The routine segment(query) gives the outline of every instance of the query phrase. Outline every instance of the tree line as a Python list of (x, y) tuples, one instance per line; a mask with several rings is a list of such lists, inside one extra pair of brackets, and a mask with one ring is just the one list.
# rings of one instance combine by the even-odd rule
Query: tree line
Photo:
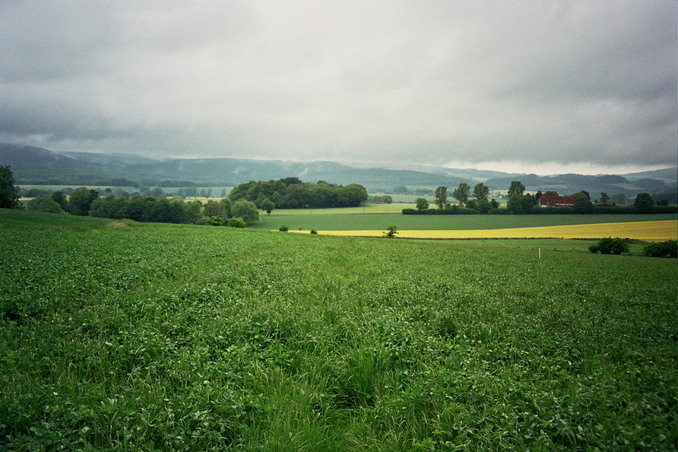
[(499, 214), (503, 213), (514, 214), (566, 214), (575, 213), (582, 214), (615, 213), (623, 214), (630, 213), (675, 213), (677, 209), (668, 205), (667, 201), (656, 202), (649, 193), (638, 193), (632, 206), (616, 206), (609, 202), (611, 198), (605, 193), (601, 193), (599, 205), (594, 204), (588, 192), (584, 190), (570, 195), (574, 200), (574, 205), (570, 207), (539, 207), (539, 201), (542, 196), (560, 196), (556, 191), (538, 192), (534, 194), (525, 193), (526, 187), (521, 181), (512, 181), (508, 189), (508, 200), (505, 209), (500, 209), (500, 204), (494, 199), (489, 199), (489, 187), (482, 183), (476, 184), (473, 189), (474, 198), (470, 199), (471, 187), (466, 183), (462, 183), (452, 191), (452, 197), (458, 202), (454, 205), (448, 202), (448, 186), (438, 186), (434, 192), (436, 209), (429, 208), (429, 202), (424, 198), (418, 198), (416, 202), (416, 209), (403, 209), (402, 214), (471, 214), (482, 213)]
[(555, 191), (538, 191), (534, 194), (525, 193), (525, 186), (519, 181), (512, 181), (508, 191), (509, 197), (505, 212), (492, 212), (496, 213), (525, 214), (622, 214), (645, 213), (676, 213), (676, 207), (668, 206), (668, 202), (662, 201), (656, 202), (649, 193), (639, 193), (635, 198), (633, 205), (627, 206), (618, 206), (609, 202), (611, 198), (607, 193), (601, 193), (600, 202), (594, 203), (588, 191), (584, 190), (569, 195), (574, 199), (573, 206), (541, 207), (538, 203), (542, 196), (557, 197), (561, 196)]
[(315, 183), (303, 182), (294, 176), (278, 180), (260, 181), (250, 181), (239, 185), (232, 190), (228, 197), (234, 202), (241, 199), (245, 199), (256, 204), (258, 208), (269, 212), (275, 208), (285, 209), (294, 208), (320, 208), (343, 207), (355, 207), (360, 205), (369, 198), (365, 187), (356, 183), (345, 186), (333, 184), (322, 181)]
[(436, 209), (431, 209), (428, 201), (424, 198), (418, 198), (416, 201), (416, 209), (403, 209), (402, 214), (463, 214), (488, 213), (492, 210), (499, 208), (500, 203), (494, 199), (489, 198), (490, 190), (488, 186), (483, 183), (476, 184), (473, 188), (473, 198), (469, 199), (471, 195), (471, 188), (469, 184), (465, 183), (461, 183), (452, 192), (452, 196), (457, 202), (457, 204), (451, 204), (448, 200), (448, 186), (438, 186), (434, 191)]
[[(31, 200), (27, 205), (26, 210), (49, 213), (69, 213), (73, 215), (118, 219), (129, 219), (141, 222), (156, 222), (190, 224), (228, 225), (235, 227), (244, 227), (259, 220), (259, 213), (255, 204), (244, 199), (233, 202), (227, 197), (218, 201), (210, 200), (204, 203), (197, 201), (185, 201), (180, 199), (156, 198), (150, 196), (134, 195), (130, 198), (112, 195), (100, 197), (98, 191), (84, 187), (79, 187), (67, 195), (60, 191), (41, 195)], [(13, 174), (9, 166), (0, 166), (0, 208), (22, 209), (17, 188), (14, 184)]]

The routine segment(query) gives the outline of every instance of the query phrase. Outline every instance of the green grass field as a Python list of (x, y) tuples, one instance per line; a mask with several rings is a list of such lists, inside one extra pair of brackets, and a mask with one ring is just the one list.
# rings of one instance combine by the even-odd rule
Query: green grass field
[[(670, 220), (676, 220), (676, 214), (590, 215), (404, 215), (400, 213), (404, 205), (384, 204), (364, 208), (296, 210), (274, 210), (269, 216), (264, 212), (260, 213), (260, 221), (253, 228), (269, 230), (278, 229), (280, 225), (287, 225), (290, 229), (343, 230), (366, 230), (371, 229), (380, 230), (394, 224), (400, 229), (425, 230), (448, 230), (489, 229), (529, 227), (578, 224)], [(400, 207), (396, 213), (392, 213), (393, 206)]]
[(0, 209), (0, 450), (321, 450), (674, 450), (678, 444), (678, 321), (676, 260), (590, 254), (575, 241), (540, 240), (432, 241), (343, 238), (202, 226), (126, 223)]

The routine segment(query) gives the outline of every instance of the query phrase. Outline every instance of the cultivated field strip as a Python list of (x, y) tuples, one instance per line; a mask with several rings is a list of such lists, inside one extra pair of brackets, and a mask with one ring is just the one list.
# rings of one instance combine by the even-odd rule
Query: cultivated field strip
[[(646, 241), (659, 241), (676, 239), (678, 235), (678, 221), (674, 220), (661, 221), (629, 222), (533, 227), (477, 230), (398, 230), (397, 237), (405, 238), (434, 239), (497, 239), (530, 238), (596, 239), (607, 237), (618, 237)], [(354, 230), (352, 231), (318, 231), (319, 234), (343, 236), (382, 237), (385, 231), (377, 230)], [(302, 233), (307, 231), (292, 231)]]

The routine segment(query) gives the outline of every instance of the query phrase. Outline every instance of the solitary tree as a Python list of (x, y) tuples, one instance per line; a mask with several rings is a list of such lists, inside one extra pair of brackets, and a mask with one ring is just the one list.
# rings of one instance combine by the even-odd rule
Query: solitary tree
[(483, 199), (487, 199), (489, 194), (489, 187), (483, 183), (479, 183), (475, 185), (474, 190), (474, 194), (475, 198), (479, 201)]
[(649, 193), (641, 193), (636, 196), (634, 203), (634, 206), (641, 212), (648, 212), (654, 205), (654, 201)]
[(512, 181), (508, 191), (508, 194), (509, 198), (514, 195), (523, 196), (523, 194), (525, 190), (525, 186), (519, 181)]
[(394, 226), (395, 225), (390, 225), (389, 227), (388, 225), (386, 232), (384, 232), (384, 237), (389, 238), (393, 238), (395, 237), (397, 233), (398, 227)]
[(271, 211), (276, 207), (273, 201), (268, 198), (264, 198), (260, 201), (258, 201), (258, 207), (263, 210), (267, 212), (268, 215), (270, 215)]
[(602, 192), (601, 195), (600, 202), (605, 204), (609, 202), (610, 198), (608, 194), (606, 192)]
[(447, 202), (447, 187), (445, 186), (440, 186), (436, 188), (435, 193), (435, 201), (439, 209), (443, 209), (445, 205)]
[(0, 208), (18, 208), (20, 205), (18, 200), (19, 196), (16, 188), (14, 185), (14, 179), (13, 174), (9, 166), (0, 166)]
[(460, 183), (458, 187), (453, 191), (453, 197), (458, 200), (460, 204), (465, 205), (468, 201), (468, 196), (470, 188), (467, 183)]
[(416, 206), (417, 210), (422, 211), (426, 210), (429, 208), (429, 204), (427, 200), (424, 198), (418, 198), (416, 202)]

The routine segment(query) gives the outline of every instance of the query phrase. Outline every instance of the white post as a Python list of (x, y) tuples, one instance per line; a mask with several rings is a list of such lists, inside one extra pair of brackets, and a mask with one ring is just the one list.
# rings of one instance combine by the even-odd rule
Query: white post
[(541, 258), (541, 249), (539, 246), (538, 251), (538, 257)]

